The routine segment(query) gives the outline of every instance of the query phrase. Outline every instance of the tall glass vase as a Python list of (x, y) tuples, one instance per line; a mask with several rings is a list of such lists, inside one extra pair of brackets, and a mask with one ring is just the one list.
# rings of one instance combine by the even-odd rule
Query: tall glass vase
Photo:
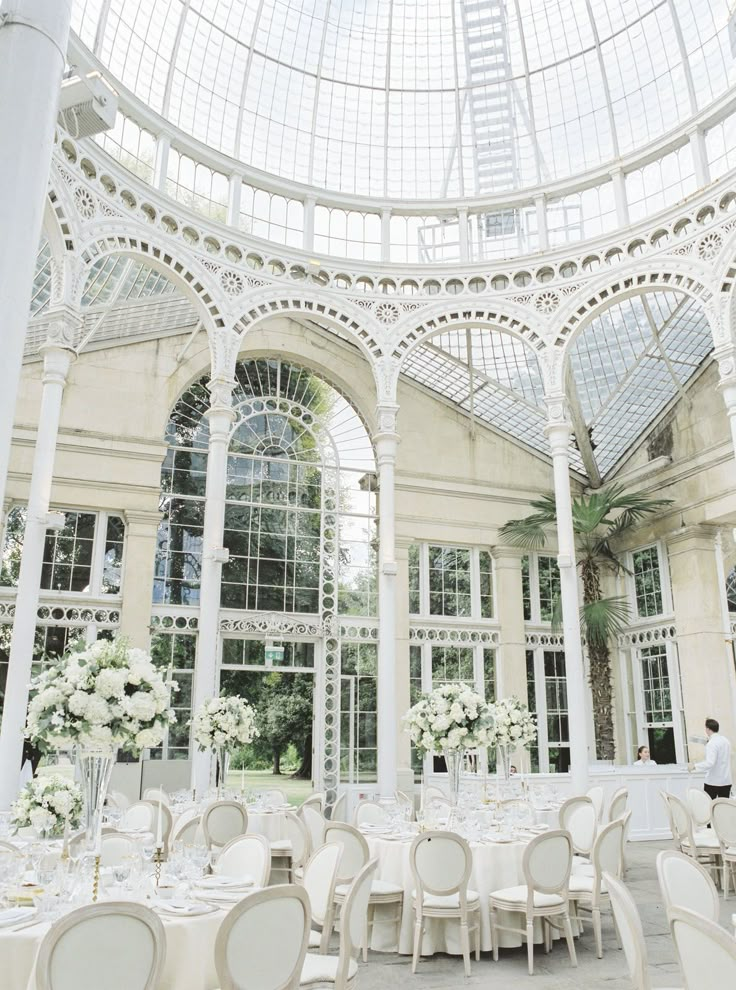
[(447, 768), (450, 798), (451, 804), (453, 808), (457, 806), (460, 790), (461, 774), (463, 762), (463, 751), (458, 749), (444, 749), (443, 754)]
[(511, 756), (509, 747), (502, 745), (496, 746), (497, 768), (497, 775), (507, 784), (510, 778), (511, 761)]
[(94, 849), (101, 828), (102, 814), (114, 764), (116, 763), (117, 750), (95, 750), (84, 748), (76, 748), (76, 764), (83, 795), (84, 811), (83, 810), (87, 847), (90, 851)]
[(230, 759), (230, 753), (228, 749), (224, 747), (218, 747), (215, 749), (216, 761), (216, 780), (217, 796), (218, 800), (222, 799), (226, 785)]

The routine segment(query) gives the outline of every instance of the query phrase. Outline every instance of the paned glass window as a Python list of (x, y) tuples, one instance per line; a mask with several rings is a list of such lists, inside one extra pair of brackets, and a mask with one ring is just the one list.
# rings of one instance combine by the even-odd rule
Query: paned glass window
[(537, 559), (538, 570), (540, 618), (544, 621), (552, 621), (554, 606), (560, 595), (560, 577), (558, 565), (556, 560), (553, 556), (539, 555)]
[(490, 553), (486, 551), (479, 551), (479, 571), (480, 601), (481, 617), (486, 618), (492, 618), (494, 613), (493, 597), (492, 568), (492, 559)]
[(41, 588), (59, 591), (70, 591), (81, 592), (90, 590), (90, 582), (96, 517), (94, 513), (67, 512), (65, 516), (65, 523), (62, 529), (48, 532), (45, 540), (41, 581)]
[(522, 589), (523, 611), (524, 618), (527, 622), (532, 619), (532, 600), (531, 589), (530, 566), (530, 557), (526, 555), (522, 557), (521, 565), (522, 579)]
[(102, 587), (105, 592), (113, 594), (119, 594), (121, 589), (122, 567), (124, 540), (124, 523), (120, 517), (109, 515), (107, 519), (106, 533), (102, 577)]
[(409, 608), (410, 614), (418, 615), (421, 611), (420, 570), (420, 547), (416, 544), (412, 544), (408, 550), (409, 588)]
[(188, 724), (192, 713), (192, 692), (196, 650), (196, 634), (157, 632), (151, 638), (151, 656), (166, 680), (174, 680), (180, 689), (171, 693), (171, 705), (176, 713), (177, 719), (175, 724), (168, 727), (161, 746), (151, 750), (151, 759), (187, 759), (190, 754), (190, 729)]
[(651, 546), (635, 551), (632, 556), (637, 613), (641, 617), (649, 617), (663, 614), (662, 590), (658, 551), (656, 546)]
[(431, 655), (431, 677), (433, 687), (447, 683), (465, 683), (474, 688), (475, 683), (473, 647), (439, 646), (433, 645)]
[(460, 548), (441, 546), (429, 546), (429, 592), (430, 614), (437, 615), (465, 617), (471, 615), (471, 595), (470, 550)]
[(222, 666), (262, 667), (265, 669), (271, 666), (279, 668), (314, 668), (314, 644), (309, 642), (302, 642), (280, 641), (277, 645), (283, 649), (283, 655), (277, 662), (267, 662), (265, 654), (266, 646), (263, 640), (243, 639), (224, 637), (222, 644)]
[(565, 657), (563, 651), (544, 651), (543, 657), (544, 669), (548, 758), (550, 772), (565, 773), (569, 768), (570, 763), (569, 744), (569, 731), (567, 689), (565, 675)]
[(377, 645), (373, 643), (343, 643), (341, 650), (341, 723), (340, 736), (341, 758), (341, 780), (359, 783), (376, 781), (377, 769)]
[(495, 649), (485, 648), (483, 651), (483, 671), (484, 697), (487, 702), (492, 702), (496, 700), (496, 653)]
[[(410, 672), (410, 705), (412, 706), (420, 700), (422, 693), (422, 647), (418, 645), (410, 645), (409, 650)], [(423, 764), (422, 756), (412, 743), (411, 748), (411, 765), (415, 775), (415, 779), (421, 779)]]
[(669, 764), (677, 762), (670, 675), (666, 643), (639, 649), (638, 654), (641, 666), (644, 717), (651, 757), (657, 764)]
[[(531, 715), (536, 718), (537, 714), (535, 668), (535, 656), (533, 650), (526, 650), (526, 657), (527, 704)], [(539, 755), (539, 737), (529, 748), (531, 768), (532, 771), (538, 772), (540, 768)]]

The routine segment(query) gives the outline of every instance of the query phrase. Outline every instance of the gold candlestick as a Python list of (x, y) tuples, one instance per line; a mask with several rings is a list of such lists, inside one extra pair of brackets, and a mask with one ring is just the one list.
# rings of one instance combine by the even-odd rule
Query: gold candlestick
[(157, 888), (159, 887), (163, 860), (163, 850), (162, 846), (157, 846), (154, 854), (154, 858), (155, 884)]
[(93, 903), (97, 902), (99, 886), (101, 857), (99, 854), (95, 856), (95, 860), (93, 878), (92, 897)]

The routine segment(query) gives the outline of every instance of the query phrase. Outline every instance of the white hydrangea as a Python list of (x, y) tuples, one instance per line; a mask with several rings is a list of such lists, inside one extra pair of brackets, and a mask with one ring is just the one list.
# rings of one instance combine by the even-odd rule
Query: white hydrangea
[(509, 748), (530, 747), (537, 739), (537, 729), (535, 721), (525, 705), (513, 696), (505, 699), (500, 699), (492, 705), (495, 717), (494, 726), (489, 735), (489, 745), (497, 747)]
[(126, 679), (126, 674), (125, 670), (111, 669), (107, 668), (100, 671), (95, 680), (96, 689), (98, 693), (102, 698), (106, 699), (121, 698), (124, 694)]
[(194, 738), (201, 750), (225, 747), (226, 748), (250, 743), (258, 734), (255, 724), (255, 711), (246, 699), (236, 696), (228, 696), (219, 698), (213, 698), (204, 702), (191, 721)]
[(11, 807), (11, 820), (15, 829), (31, 827), (39, 834), (44, 832), (53, 836), (62, 835), (67, 820), (71, 829), (78, 828), (81, 820), (82, 808), (82, 794), (78, 785), (59, 774), (49, 774), (29, 781), (22, 789), (17, 799)]

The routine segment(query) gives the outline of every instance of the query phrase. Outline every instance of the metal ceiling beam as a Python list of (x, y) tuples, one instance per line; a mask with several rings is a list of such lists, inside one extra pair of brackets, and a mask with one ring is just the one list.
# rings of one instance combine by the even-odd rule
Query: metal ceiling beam
[(689, 297), (684, 297), (660, 327), (657, 326), (646, 295), (642, 295), (642, 303), (654, 342), (681, 397), (686, 403), (690, 401), (669, 357), (662, 341), (661, 336), (672, 324), (675, 319), (680, 315), (685, 304), (689, 302)]

